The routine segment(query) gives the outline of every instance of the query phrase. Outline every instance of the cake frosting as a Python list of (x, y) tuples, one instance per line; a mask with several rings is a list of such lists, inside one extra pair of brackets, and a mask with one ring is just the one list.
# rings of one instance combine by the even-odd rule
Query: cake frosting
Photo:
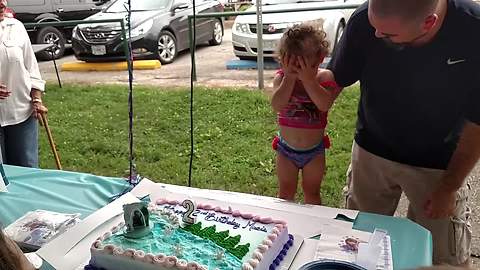
[[(293, 243), (293, 236), (289, 235), (286, 221), (284, 221), (235, 210), (230, 207), (225, 208), (199, 203), (190, 211), (185, 208), (180, 201), (160, 199), (155, 204), (149, 204), (151, 232), (143, 237), (135, 239), (125, 237), (126, 224), (122, 222), (98, 238), (91, 246), (91, 257), (90, 264), (85, 269), (121, 270), (125, 269), (144, 270), (184, 269), (191, 270), (275, 270), (280, 263)], [(187, 211), (194, 220), (191, 224), (187, 224), (182, 221)]]

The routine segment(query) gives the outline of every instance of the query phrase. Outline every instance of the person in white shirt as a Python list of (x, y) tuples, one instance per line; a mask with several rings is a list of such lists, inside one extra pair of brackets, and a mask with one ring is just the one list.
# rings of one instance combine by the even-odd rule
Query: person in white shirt
[(6, 164), (28, 167), (38, 167), (38, 120), (40, 114), (48, 112), (42, 101), (42, 96), (45, 86), (45, 82), (41, 77), (38, 66), (27, 31), (21, 22), (13, 18), (7, 17), (5, 13), (7, 5), (7, 0), (0, 0), (0, 142), (2, 162)]

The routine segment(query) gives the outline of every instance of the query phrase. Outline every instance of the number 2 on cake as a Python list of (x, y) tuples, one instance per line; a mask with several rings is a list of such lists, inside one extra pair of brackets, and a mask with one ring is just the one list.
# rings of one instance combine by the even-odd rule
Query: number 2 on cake
[(186, 212), (183, 214), (182, 221), (187, 224), (193, 224), (195, 223), (195, 219), (192, 215), (193, 212), (195, 211), (196, 207), (193, 201), (187, 199), (182, 202), (182, 206), (186, 209)]

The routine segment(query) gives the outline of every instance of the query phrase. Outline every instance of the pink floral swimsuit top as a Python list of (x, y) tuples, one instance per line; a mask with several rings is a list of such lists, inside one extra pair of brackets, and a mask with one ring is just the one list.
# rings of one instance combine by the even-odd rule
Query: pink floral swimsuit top
[[(324, 112), (319, 110), (309, 96), (302, 85), (298, 80), (295, 84), (293, 92), (288, 104), (277, 114), (278, 120), (278, 125), (283, 126), (296, 128), (315, 129), (325, 129), (328, 122), (327, 118), (328, 116), (328, 112)], [(337, 89), (338, 85), (333, 81), (328, 81), (320, 83), (320, 85), (328, 89)], [(285, 75), (284, 74), (283, 70), (276, 71), (281, 76)]]

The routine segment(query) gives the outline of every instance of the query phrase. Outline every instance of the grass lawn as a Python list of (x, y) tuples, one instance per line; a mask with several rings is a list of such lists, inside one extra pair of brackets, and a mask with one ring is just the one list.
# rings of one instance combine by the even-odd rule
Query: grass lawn
[[(275, 115), (270, 108), (268, 96), (260, 91), (232, 89), (206, 89), (198, 88), (195, 93), (195, 142), (196, 146), (193, 177), (193, 186), (212, 189), (220, 189), (272, 196), (276, 195), (277, 186), (274, 168), (274, 153), (271, 148), (271, 139), (276, 132)], [(127, 88), (123, 86), (101, 85), (96, 86), (66, 85), (61, 89), (50, 83), (44, 99), (49, 109), (49, 123), (65, 170), (84, 172), (107, 176), (122, 176), (128, 168), (128, 121)], [(135, 124), (134, 128), (137, 166), (140, 174), (156, 181), (182, 185), (186, 185), (188, 177), (189, 145), (189, 93), (187, 89), (168, 91), (152, 87), (136, 86), (134, 95), (135, 103)], [(324, 204), (331, 206), (341, 206), (343, 202), (341, 193), (349, 160), (358, 100), (358, 88), (345, 90), (330, 113), (329, 131), (333, 146), (327, 157), (328, 169), (322, 190)], [(42, 168), (55, 168), (54, 160), (44, 131), (42, 129), (40, 141), (40, 163)]]

